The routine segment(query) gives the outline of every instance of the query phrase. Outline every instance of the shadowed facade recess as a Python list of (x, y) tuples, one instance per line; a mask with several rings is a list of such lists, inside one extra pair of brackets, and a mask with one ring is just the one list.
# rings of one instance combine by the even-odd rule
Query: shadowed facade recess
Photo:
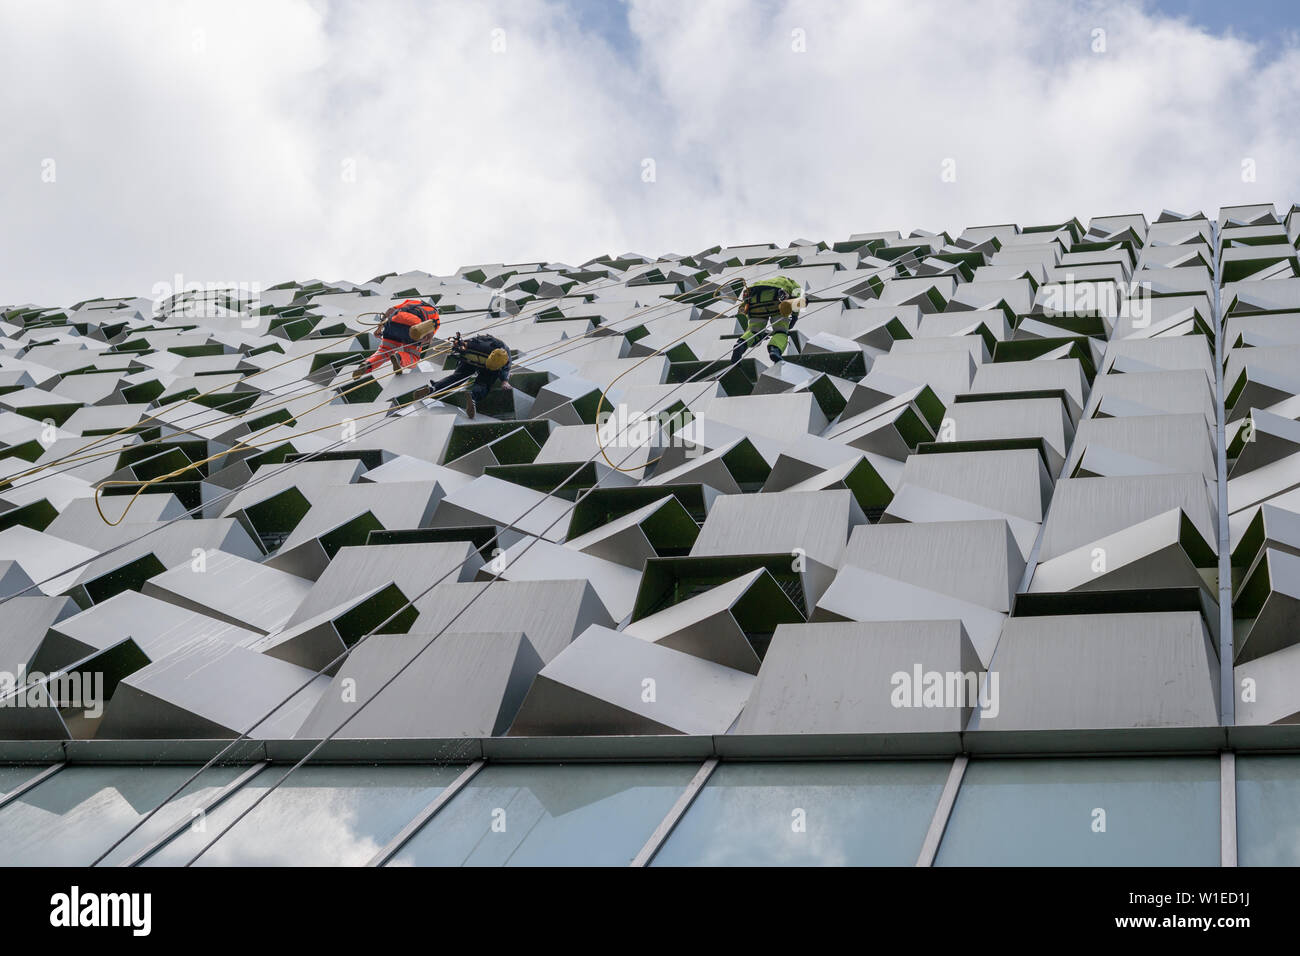
[[(1204, 214), (1124, 214), (1046, 224), (975, 225), (957, 234), (870, 232), (835, 240), (709, 248), (692, 254), (466, 266), (453, 275), (391, 274), (363, 282), (290, 281), (250, 296), (195, 293), (165, 303), (107, 297), (67, 307), (0, 306), (0, 726), (0, 863), (30, 862), (54, 842), (65, 862), (89, 862), (186, 778), (163, 765), (205, 761), (241, 734), (248, 737), (113, 852), (111, 862), (181, 862), (204, 846), (180, 824), (198, 806), (233, 816), (320, 739), (331, 742), (200, 858), (206, 863), (645, 863), (1300, 862), (1300, 843), (1277, 828), (1299, 792), (1300, 647), (1300, 209), (1252, 204)], [(437, 306), (442, 324), (415, 367), (352, 376), (378, 342), (374, 316), (406, 298)], [(737, 291), (779, 274), (803, 296), (783, 362), (740, 340)], [(469, 418), (464, 390), (419, 397), (456, 364), (447, 342), (485, 331), (508, 345), (512, 389), (489, 391)], [(1071, 829), (1104, 798), (1123, 841), (1091, 842)], [(508, 841), (480, 840), (503, 805), (528, 817)]]

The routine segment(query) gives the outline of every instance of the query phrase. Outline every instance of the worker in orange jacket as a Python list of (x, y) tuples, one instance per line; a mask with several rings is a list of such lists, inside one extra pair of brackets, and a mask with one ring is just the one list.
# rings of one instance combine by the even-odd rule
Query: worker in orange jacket
[(408, 299), (385, 311), (380, 347), (353, 372), (352, 379), (358, 379), (371, 372), (385, 361), (390, 361), (395, 373), (414, 366), (419, 362), (423, 346), (432, 340), (440, 325), (440, 315), (434, 307), (415, 299)]

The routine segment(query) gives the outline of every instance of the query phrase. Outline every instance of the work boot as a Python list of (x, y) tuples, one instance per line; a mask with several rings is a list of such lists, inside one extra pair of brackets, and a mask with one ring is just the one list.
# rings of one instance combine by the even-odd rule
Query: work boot
[(773, 363), (777, 363), (781, 362), (783, 358), (781, 350), (774, 345), (768, 345), (768, 354)]
[(469, 418), (471, 419), (475, 418), (476, 412), (476, 407), (475, 400), (472, 394), (468, 394), (466, 404), (466, 412)]
[(392, 352), (389, 357), (394, 373), (395, 374), (401, 374), (402, 366), (398, 353)]
[(354, 369), (351, 376), (354, 381), (361, 379), (367, 372), (367, 370), (363, 362), (363, 364)]
[(422, 400), (432, 393), (432, 388), (427, 384), (416, 389), (412, 394), (412, 401)]

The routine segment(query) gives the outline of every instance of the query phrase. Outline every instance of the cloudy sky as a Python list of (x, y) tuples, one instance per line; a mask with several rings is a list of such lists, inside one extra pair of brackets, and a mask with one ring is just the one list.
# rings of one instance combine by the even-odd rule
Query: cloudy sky
[(1300, 202), (1300, 3), (1272, 2), (1033, 0), (567, 0), (425, 2), (0, 0), (0, 303), (66, 304), (96, 295), (146, 295), (179, 274), (187, 282), (274, 283), (288, 279), (365, 280), (379, 273), (416, 269), (446, 273), (464, 264), (548, 259), (576, 263), (605, 252), (685, 253), (718, 243), (841, 238), (858, 231), (1042, 222), (1115, 213), (1206, 210), (1239, 202)]

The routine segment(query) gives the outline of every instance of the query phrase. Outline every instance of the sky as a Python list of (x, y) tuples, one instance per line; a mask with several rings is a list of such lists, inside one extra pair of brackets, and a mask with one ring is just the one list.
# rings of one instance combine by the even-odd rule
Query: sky
[(264, 287), (291, 279), (350, 280), (416, 269), (443, 275), (469, 264), (549, 260), (576, 264), (603, 253), (685, 254), (718, 244), (844, 238), (857, 231), (939, 229), (1015, 221), (1025, 225), (1132, 212), (1213, 211), (1225, 204), (1300, 201), (1300, 3), (1190, 0), (577, 0), (370, 0), (360, 3), (319, 0), (22, 0), (0, 0), (0, 304), (66, 305), (91, 296), (161, 296), (190, 283)]

